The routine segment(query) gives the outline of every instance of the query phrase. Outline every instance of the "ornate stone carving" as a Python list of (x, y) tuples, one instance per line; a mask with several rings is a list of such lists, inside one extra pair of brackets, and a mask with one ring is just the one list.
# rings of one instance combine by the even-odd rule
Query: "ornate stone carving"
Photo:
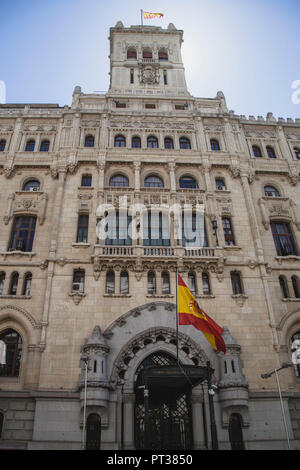
[(146, 63), (140, 62), (139, 65), (139, 79), (140, 83), (145, 84), (150, 84), (154, 85), (159, 83), (159, 64), (157, 63)]

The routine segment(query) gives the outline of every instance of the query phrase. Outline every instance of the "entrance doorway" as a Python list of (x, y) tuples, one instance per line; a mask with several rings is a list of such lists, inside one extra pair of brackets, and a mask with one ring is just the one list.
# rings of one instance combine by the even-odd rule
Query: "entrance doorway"
[(86, 450), (99, 450), (100, 448), (101, 436), (101, 420), (99, 416), (94, 413), (89, 415), (87, 419), (86, 436)]
[[(164, 375), (153, 383), (150, 381), (147, 385), (149, 392), (149, 398), (147, 403), (145, 403), (144, 388), (138, 388), (145, 385), (145, 374), (147, 370), (164, 366), (177, 366), (177, 362), (175, 358), (163, 351), (159, 351), (150, 355), (142, 362), (137, 371), (135, 386), (136, 399), (135, 406), (135, 445), (136, 449), (175, 450), (185, 450), (192, 449), (193, 445), (191, 404), (191, 385), (183, 374), (179, 379), (167, 379)], [(146, 417), (145, 408), (147, 413)]]

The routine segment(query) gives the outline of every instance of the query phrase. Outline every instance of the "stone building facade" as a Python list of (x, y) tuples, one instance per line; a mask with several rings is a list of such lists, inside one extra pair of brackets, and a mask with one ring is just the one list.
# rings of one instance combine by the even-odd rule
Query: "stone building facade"
[[(214, 405), (219, 448), (286, 449), (288, 444), (275, 376), (263, 380), (261, 374), (280, 368), (282, 362), (291, 362), (293, 342), (300, 338), (300, 119), (275, 119), (270, 112), (266, 118), (238, 115), (228, 109), (223, 92), (218, 92), (215, 98), (194, 98), (187, 89), (181, 52), (183, 32), (170, 24), (167, 29), (147, 26), (124, 27), (120, 21), (110, 31), (110, 88), (106, 94), (84, 94), (79, 86), (75, 86), (71, 107), (46, 104), (0, 104), (0, 347), (0, 449), (81, 449), (82, 445), (104, 449), (133, 449), (145, 447), (144, 436), (143, 371), (149, 366), (176, 364), (176, 353), (181, 366), (205, 367), (210, 361), (215, 386)], [(165, 401), (159, 410), (168, 409), (165, 418), (154, 417), (151, 430), (156, 448), (199, 449), (212, 448), (207, 381), (183, 388), (184, 376), (176, 382), (162, 380), (159, 387), (149, 386), (150, 409), (155, 411), (160, 393)], [(202, 308), (223, 328), (227, 353), (216, 353), (200, 332), (191, 326), (180, 326), (176, 332), (176, 270), (193, 291)], [(156, 233), (154, 240), (145, 241), (145, 213), (153, 206), (160, 213), (174, 205), (204, 206), (205, 236), (200, 245), (191, 247), (179, 236), (178, 221), (171, 211), (168, 221), (171, 235), (163, 240), (163, 214), (153, 228), (150, 221), (147, 229)], [(300, 388), (299, 365), (279, 371), (283, 402), (290, 447), (300, 448)], [(107, 214), (107, 207), (114, 207), (120, 217), (114, 226), (117, 235), (114, 240), (100, 238), (95, 228)], [(127, 207), (139, 207), (120, 220), (125, 200)], [(129, 236), (121, 237), (125, 219), (129, 225)]]

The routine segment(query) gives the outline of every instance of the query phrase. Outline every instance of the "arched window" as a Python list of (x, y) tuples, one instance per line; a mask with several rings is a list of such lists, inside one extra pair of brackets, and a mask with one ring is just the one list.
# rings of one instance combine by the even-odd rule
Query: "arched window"
[(220, 178), (216, 178), (216, 189), (219, 190), (226, 190), (226, 187), (224, 179)]
[(273, 147), (269, 146), (266, 147), (267, 153), (269, 158), (276, 158), (275, 149), (274, 151)]
[(115, 175), (110, 178), (109, 185), (111, 187), (127, 187), (129, 186), (129, 182), (128, 178), (124, 175), (120, 174), (116, 174), (118, 175)]
[(151, 294), (156, 294), (156, 279), (155, 272), (151, 271), (149, 271), (148, 274), (148, 294), (153, 295)]
[(190, 140), (188, 138), (184, 137), (180, 137), (179, 141), (180, 149), (191, 149), (191, 147)]
[(87, 135), (85, 138), (84, 146), (87, 147), (94, 147), (94, 136), (92, 135)]
[(26, 252), (31, 252), (32, 250), (33, 242), (35, 233), (36, 221), (36, 216), (17, 216), (14, 220), (9, 247), (9, 251), (13, 251), (18, 250)]
[(76, 243), (87, 243), (88, 241), (88, 235), (89, 219), (89, 215), (84, 214), (80, 214), (78, 218), (77, 237)]
[(228, 431), (229, 433), (229, 438), (231, 446), (231, 450), (244, 450), (244, 444), (242, 432), (242, 420), (240, 414), (236, 413), (234, 413), (230, 415)]
[(100, 450), (101, 438), (101, 419), (97, 414), (93, 413), (88, 416), (87, 420), (86, 433), (86, 450)]
[(29, 152), (33, 152), (35, 147), (35, 140), (28, 140), (26, 144), (25, 149), (26, 153), (27, 151)]
[(153, 175), (146, 177), (144, 181), (144, 187), (160, 187), (160, 188), (164, 187), (164, 185), (163, 181), (160, 177)]
[(92, 175), (88, 174), (84, 174), (83, 176), (82, 174), (81, 182), (81, 186), (84, 187), (91, 187), (92, 185)]
[(189, 188), (194, 189), (198, 188), (198, 184), (196, 180), (192, 177), (188, 176), (184, 176), (180, 178), (179, 183), (179, 187), (182, 189), (187, 189)]
[(20, 369), (21, 358), (22, 352), (22, 341), (21, 337), (17, 332), (12, 329), (6, 329), (0, 333), (0, 343), (4, 352), (3, 355), (5, 358), (4, 364), (0, 364), (0, 376), (9, 377), (18, 377)]
[(114, 271), (110, 270), (109, 270), (106, 275), (106, 290), (105, 290), (107, 294), (113, 294), (115, 291), (115, 276)]
[(256, 146), (252, 146), (253, 154), (255, 158), (262, 158), (262, 155), (260, 147)]
[(40, 183), (37, 179), (33, 179), (24, 183), (22, 190), (25, 191), (39, 191), (40, 189)]
[(115, 138), (114, 142), (114, 146), (117, 147), (126, 147), (126, 140), (124, 136), (122, 135), (117, 135)]
[(141, 140), (139, 136), (133, 136), (132, 139), (132, 148), (141, 148)]
[(287, 281), (285, 276), (281, 275), (280, 277), (279, 275), (279, 281), (281, 289), (282, 297), (286, 299), (287, 298), (289, 298), (289, 291)]
[(147, 147), (150, 148), (158, 148), (158, 139), (154, 136), (149, 136), (147, 139)]
[(210, 142), (211, 150), (216, 151), (220, 151), (220, 148), (219, 141), (215, 139), (211, 139)]
[(166, 49), (160, 49), (158, 55), (159, 61), (167, 61), (168, 59), (168, 53)]
[(294, 275), (291, 277), (294, 293), (294, 294), (296, 298), (300, 298), (300, 284), (298, 276)]
[(0, 272), (0, 295), (2, 295), (4, 291), (4, 286), (5, 282), (6, 274), (5, 272)]
[(135, 48), (128, 48), (127, 51), (127, 59), (137, 59), (137, 52)]
[(50, 141), (48, 140), (44, 140), (41, 142), (40, 151), (41, 152), (48, 152), (50, 147)]
[(196, 277), (194, 273), (193, 272), (189, 272), (188, 275), (188, 285), (189, 289), (194, 296), (197, 294), (197, 288)]
[(128, 294), (129, 292), (129, 276), (127, 271), (122, 271), (120, 274), (120, 294)]
[(152, 59), (152, 52), (149, 48), (145, 48), (144, 50), (143, 48), (143, 58), (146, 59)]
[(170, 277), (168, 272), (167, 271), (163, 271), (162, 274), (162, 293), (165, 294), (170, 294)]
[(244, 293), (241, 276), (241, 273), (237, 271), (232, 271), (230, 274), (231, 277), (232, 289), (234, 295), (242, 294)]
[(81, 269), (75, 269), (73, 273), (72, 292), (75, 292), (84, 293), (85, 285), (85, 271)]
[(211, 290), (210, 283), (209, 274), (207, 272), (203, 272), (202, 275), (202, 282), (203, 294), (205, 295), (209, 295), (211, 294)]
[[(300, 160), (300, 149), (298, 148), (294, 148), (296, 158), (299, 160)], [(0, 143), (0, 151), (1, 149), (1, 141)]]
[(280, 197), (280, 193), (279, 192), (275, 187), (269, 185), (264, 187), (264, 194), (265, 196), (274, 197)]
[(23, 284), (22, 295), (26, 296), (30, 296), (32, 280), (32, 273), (29, 272), (25, 274)]
[(6, 144), (6, 140), (2, 139), (1, 141), (0, 139), (0, 152), (3, 152), (5, 150)]
[(165, 149), (174, 149), (174, 146), (173, 139), (169, 137), (166, 137), (164, 140), (164, 145)]

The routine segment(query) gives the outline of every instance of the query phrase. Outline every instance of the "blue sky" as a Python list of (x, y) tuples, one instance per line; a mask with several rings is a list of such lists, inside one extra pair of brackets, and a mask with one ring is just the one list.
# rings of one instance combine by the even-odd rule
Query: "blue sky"
[(57, 103), (62, 106), (70, 103), (74, 86), (80, 85), (85, 93), (108, 90), (109, 82), (109, 28), (121, 20), (125, 26), (140, 24), (140, 10), (162, 12), (165, 17), (161, 20), (144, 20), (144, 24), (166, 27), (171, 22), (179, 29), (185, 30), (182, 50), (188, 88), (192, 95), (198, 97), (214, 97), (219, 89), (224, 92), (228, 107), (238, 114), (264, 116), (270, 111), (277, 117), (300, 117), (300, 106), (292, 103), (292, 82), (300, 79), (299, 21), (300, 17), (300, 0), (168, 0), (160, 1), (154, 0), (143, 3), (133, 0), (126, 2), (119, 0), (0, 0), (0, 79), (6, 82), (6, 102), (11, 103)]

